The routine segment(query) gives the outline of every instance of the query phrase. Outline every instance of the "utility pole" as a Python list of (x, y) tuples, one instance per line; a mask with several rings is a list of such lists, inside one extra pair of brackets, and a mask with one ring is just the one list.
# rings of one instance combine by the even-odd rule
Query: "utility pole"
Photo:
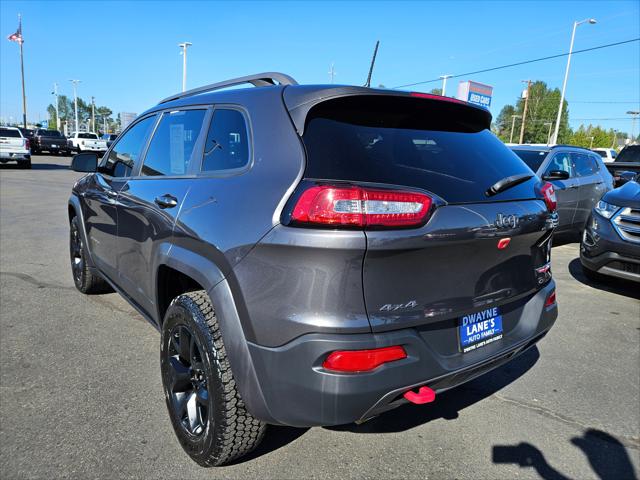
[(367, 80), (364, 86), (366, 87), (370, 87), (372, 74), (379, 46), (379, 39), (376, 43), (368, 74)]
[(452, 77), (452, 75), (443, 75), (438, 78), (442, 79), (442, 90), (441, 95), (444, 96), (446, 95), (446, 87), (447, 79)]
[(74, 98), (74, 118), (75, 122), (74, 127), (76, 132), (80, 131), (79, 130), (78, 112), (77, 91), (77, 84), (81, 82), (80, 80), (73, 80), (73, 79), (69, 81), (71, 82), (73, 86)]
[(626, 113), (632, 116), (631, 137), (631, 144), (635, 144), (635, 126), (636, 120), (640, 114), (640, 111), (627, 111)]
[(617, 132), (614, 128), (613, 132), (613, 136), (611, 148), (614, 149), (615, 147), (617, 135)]
[(182, 54), (183, 56), (183, 69), (182, 88), (182, 92), (186, 91), (187, 71), (187, 48), (193, 45), (189, 42), (184, 42), (177, 45), (182, 49), (181, 55)]
[(517, 118), (521, 118), (521, 116), (519, 115), (512, 115), (512, 123), (510, 137), (509, 143), (513, 143), (513, 136), (514, 132), (515, 120)]
[(519, 144), (523, 144), (525, 127), (529, 96), (530, 91), (530, 87), (532, 82), (531, 80), (524, 80), (522, 81), (527, 83), (525, 102), (522, 120), (521, 127), (520, 135)]
[(60, 126), (61, 126), (59, 114), (59, 104), (58, 87), (57, 83), (54, 83), (54, 89), (53, 94), (55, 97), (55, 101), (56, 121), (56, 128), (59, 132), (60, 130)]
[(590, 144), (589, 149), (592, 149), (593, 147), (594, 136), (590, 136)]
[(332, 62), (328, 73), (330, 77), (330, 83), (333, 84), (334, 82), (334, 78), (336, 74), (334, 67), (334, 62)]
[(579, 21), (575, 21), (573, 27), (569, 51), (567, 59), (567, 63), (565, 73), (557, 117), (553, 139), (553, 144), (557, 144), (562, 113), (563, 106), (565, 95), (568, 76), (570, 68), (570, 64), (571, 58), (574, 42), (575, 34), (577, 26), (587, 22), (590, 24), (595, 24), (596, 20), (592, 18)]
[(22, 32), (21, 15), (22, 14), (18, 14), (19, 25), (17, 31), (11, 35), (7, 37), (9, 41), (17, 42), (19, 44), (20, 52), (21, 79), (22, 83), (22, 92), (23, 114), (23, 126), (26, 130), (27, 126), (26, 113), (26, 99), (25, 86), (24, 71), (23, 50), (23, 46), (24, 40)]
[(91, 97), (92, 119), (92, 131), (94, 132), (96, 131), (95, 116), (95, 100), (93, 96)]

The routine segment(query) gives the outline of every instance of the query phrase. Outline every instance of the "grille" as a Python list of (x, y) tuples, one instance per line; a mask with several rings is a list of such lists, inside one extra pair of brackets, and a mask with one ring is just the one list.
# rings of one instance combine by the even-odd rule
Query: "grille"
[(612, 219), (614, 227), (620, 236), (625, 240), (636, 243), (640, 243), (640, 209), (635, 209), (628, 207), (626, 207), (616, 214)]

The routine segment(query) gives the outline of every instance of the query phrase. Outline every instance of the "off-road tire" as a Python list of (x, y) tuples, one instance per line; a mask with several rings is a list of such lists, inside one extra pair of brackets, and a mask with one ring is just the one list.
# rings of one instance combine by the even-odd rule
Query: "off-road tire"
[[(89, 267), (87, 260), (87, 254), (80, 230), (78, 217), (74, 216), (70, 223), (70, 257), (72, 274), (76, 288), (81, 292), (85, 294), (91, 294), (108, 293), (113, 291), (110, 285), (100, 276)], [(74, 243), (79, 241), (79, 244)]]
[[(173, 299), (166, 313), (162, 327), (161, 356), (161, 370), (166, 402), (172, 424), (177, 437), (184, 450), (194, 461), (203, 466), (219, 466), (239, 458), (250, 452), (261, 442), (266, 430), (266, 424), (255, 418), (247, 410), (239, 392), (230, 366), (216, 315), (207, 293), (202, 290), (183, 294)], [(197, 343), (201, 358), (198, 363), (203, 365), (208, 400), (207, 407), (207, 417), (201, 432), (198, 436), (193, 435), (184, 424), (184, 420), (178, 411), (171, 387), (173, 366), (169, 363), (183, 357), (171, 354), (176, 349), (171, 344), (181, 327), (186, 327)]]

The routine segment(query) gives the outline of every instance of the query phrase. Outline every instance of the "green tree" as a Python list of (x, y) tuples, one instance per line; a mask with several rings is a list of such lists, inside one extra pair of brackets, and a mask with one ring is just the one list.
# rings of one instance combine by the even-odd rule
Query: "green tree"
[(613, 129), (606, 130), (599, 126), (587, 125), (589, 126), (581, 125), (573, 134), (569, 143), (586, 148), (596, 148), (600, 147), (605, 148), (609, 148), (614, 142), (614, 137), (616, 134)]
[(440, 88), (434, 88), (428, 93), (432, 94), (437, 95), (442, 95), (442, 89)]
[[(549, 89), (546, 83), (541, 81), (536, 81), (531, 84), (525, 126), (524, 143), (546, 143), (549, 135), (549, 122), (553, 132), (560, 99), (560, 89)], [(499, 137), (504, 141), (509, 141), (511, 130), (512, 115), (523, 115), (525, 99), (519, 97), (513, 105), (505, 105), (497, 117), (496, 128)], [(569, 112), (568, 103), (565, 99), (563, 103), (563, 109), (558, 138), (558, 143), (566, 143), (570, 140), (572, 133), (568, 123)], [(519, 141), (521, 124), (522, 119), (516, 119), (516, 126), (513, 137), (514, 142)]]

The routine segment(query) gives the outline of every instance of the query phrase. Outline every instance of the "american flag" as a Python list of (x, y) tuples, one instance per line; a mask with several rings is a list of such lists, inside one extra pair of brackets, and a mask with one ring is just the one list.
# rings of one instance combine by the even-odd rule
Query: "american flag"
[(18, 42), (16, 43), (22, 44), (23, 42), (22, 30), (21, 23), (21, 17), (19, 20), (19, 25), (17, 31), (7, 37), (9, 41)]

